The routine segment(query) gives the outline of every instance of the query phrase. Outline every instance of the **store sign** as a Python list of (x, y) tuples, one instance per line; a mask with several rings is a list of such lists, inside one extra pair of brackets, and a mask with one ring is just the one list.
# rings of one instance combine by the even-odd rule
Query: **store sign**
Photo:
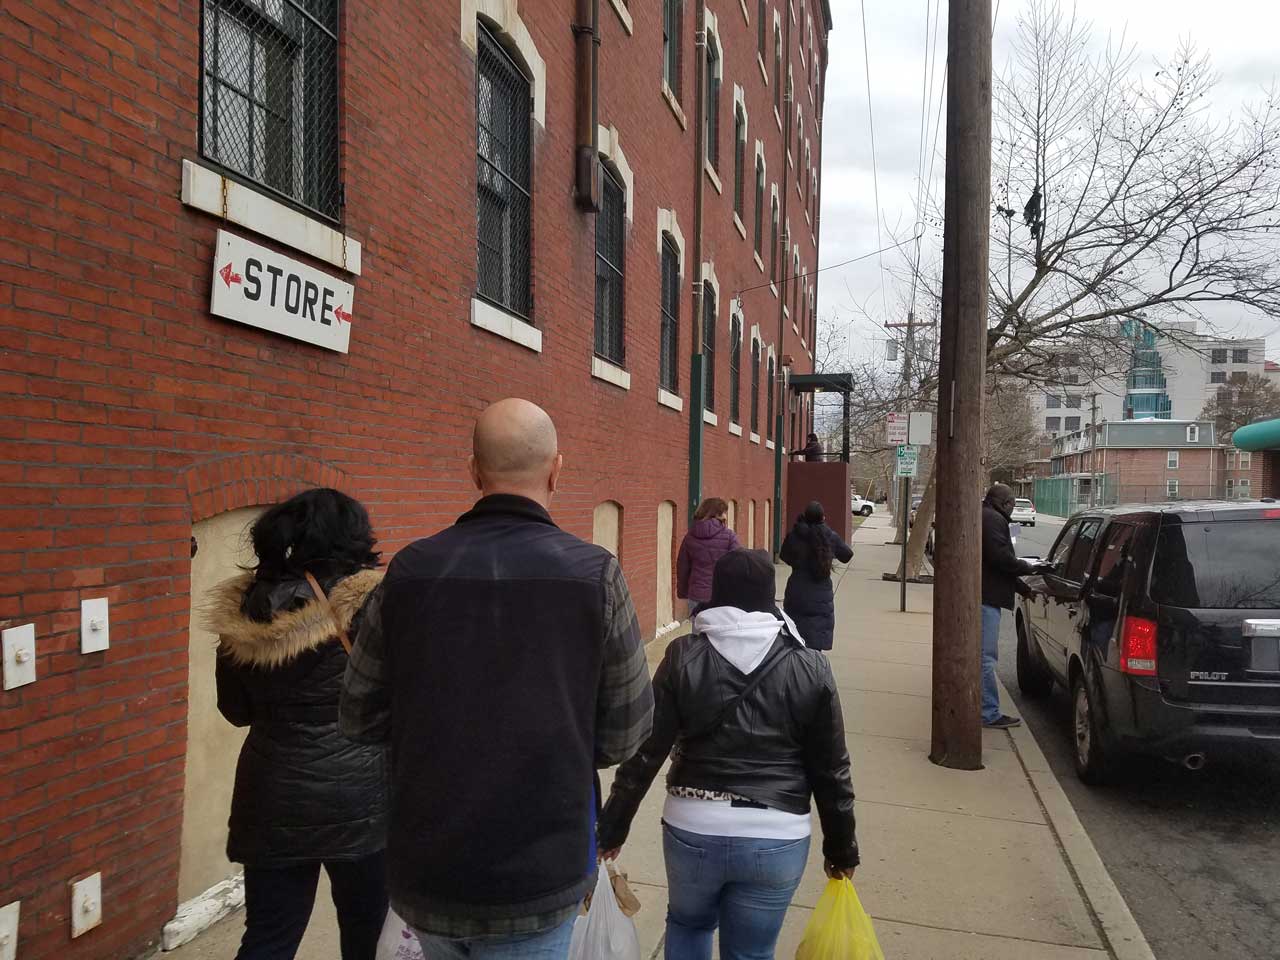
[(221, 230), (217, 236), (212, 283), (211, 310), (212, 314), (342, 353), (348, 353), (354, 294), (353, 285), (261, 245)]

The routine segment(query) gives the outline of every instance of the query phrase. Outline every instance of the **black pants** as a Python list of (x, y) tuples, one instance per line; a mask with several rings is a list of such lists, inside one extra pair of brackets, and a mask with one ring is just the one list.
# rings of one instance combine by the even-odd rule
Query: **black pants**
[[(246, 928), (236, 960), (293, 960), (312, 913), (322, 861), (277, 868), (245, 866)], [(340, 930), (341, 960), (373, 960), (388, 904), (385, 875), (385, 854), (381, 851), (359, 860), (322, 862), (328, 874)]]

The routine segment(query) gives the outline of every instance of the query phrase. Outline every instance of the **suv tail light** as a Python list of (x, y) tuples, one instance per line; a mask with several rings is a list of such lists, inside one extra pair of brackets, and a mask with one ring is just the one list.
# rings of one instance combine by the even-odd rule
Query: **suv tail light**
[(1156, 675), (1157, 657), (1157, 623), (1148, 619), (1130, 616), (1125, 618), (1122, 629), (1120, 655), (1120, 669), (1122, 673), (1139, 676), (1152, 676)]

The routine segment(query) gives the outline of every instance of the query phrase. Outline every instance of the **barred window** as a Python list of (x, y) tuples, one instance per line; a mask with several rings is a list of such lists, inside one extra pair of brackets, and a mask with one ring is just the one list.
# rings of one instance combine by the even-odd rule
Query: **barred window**
[(669, 236), (663, 236), (661, 267), (662, 273), (660, 347), (660, 386), (674, 394), (678, 388), (678, 326), (680, 295), (680, 284), (678, 252)]
[(751, 350), (751, 373), (750, 385), (751, 391), (750, 408), (750, 432), (759, 436), (759, 404), (760, 382), (760, 345), (758, 340), (753, 339)]
[(602, 168), (601, 201), (596, 223), (595, 347), (595, 354), (619, 366), (625, 359), (623, 319), (625, 251), (624, 247), (625, 211), (625, 189), (611, 169), (606, 166)]
[(735, 145), (734, 168), (734, 210), (740, 219), (745, 218), (745, 161), (746, 139), (746, 118), (742, 105), (735, 105)]
[(731, 317), (730, 333), (730, 353), (729, 358), (730, 420), (734, 423), (740, 423), (740, 371), (741, 349), (741, 320), (736, 314)]
[(800, 268), (798, 254), (793, 254), (792, 274), (790, 279), (791, 289), (791, 315), (799, 321), (800, 300), (799, 295), (800, 282), (799, 280)]
[(720, 52), (717, 40), (714, 34), (708, 33), (706, 47), (705, 68), (706, 72), (705, 83), (706, 102), (704, 135), (705, 139), (706, 158), (714, 170), (719, 170), (719, 135), (720, 123), (719, 112), (720, 90)]
[(774, 385), (775, 369), (774, 358), (770, 355), (767, 364), (765, 390), (767, 399), (766, 406), (766, 438), (770, 440), (774, 438), (775, 403), (775, 390)]
[(705, 409), (712, 413), (715, 409), (715, 368), (716, 322), (717, 307), (715, 290), (710, 283), (704, 281), (703, 294), (703, 351), (705, 358)]
[(202, 31), (201, 153), (208, 159), (325, 218), (336, 221), (341, 213), (342, 194), (339, 167), (338, 0), (204, 0)]
[(774, 65), (773, 76), (775, 88), (775, 108), (781, 117), (783, 106), (783, 85), (781, 76), (782, 62), (782, 34), (780, 29), (775, 23), (774, 36)]
[(681, 21), (682, 0), (663, 0), (663, 79), (678, 101), (680, 96)]
[(531, 230), (530, 158), (531, 86), (527, 77), (483, 23), (478, 23), (477, 82), (477, 196), (478, 296), (527, 320), (532, 311), (530, 234)]
[(763, 251), (762, 247), (763, 237), (763, 213), (765, 190), (765, 171), (762, 157), (757, 154), (756, 161), (755, 207), (754, 228), (754, 250), (757, 255), (761, 255)]
[(770, 277), (772, 282), (776, 284), (778, 279), (778, 256), (779, 240), (778, 236), (779, 218), (778, 202), (776, 196), (771, 200), (770, 267)]
[(1249, 363), (1249, 350), (1246, 348), (1242, 349), (1232, 349), (1232, 363), (1237, 364)]

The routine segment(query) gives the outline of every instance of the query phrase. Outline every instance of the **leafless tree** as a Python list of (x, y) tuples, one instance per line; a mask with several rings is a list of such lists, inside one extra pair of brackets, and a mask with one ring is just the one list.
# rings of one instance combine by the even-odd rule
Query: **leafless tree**
[[(1053, 0), (1032, 0), (1020, 18), (1012, 55), (994, 84), (992, 269), (987, 354), (988, 376), (1060, 385), (1072, 369), (1084, 383), (1124, 374), (1137, 337), (1172, 320), (1194, 320), (1212, 326), (1206, 309), (1225, 304), (1280, 318), (1280, 102), (1273, 92), (1228, 120), (1213, 120), (1204, 108), (1217, 80), (1206, 57), (1184, 45), (1168, 63), (1144, 68), (1132, 47), (1094, 44), (1089, 25), (1077, 19), (1073, 8)], [(924, 537), (912, 545), (909, 565), (918, 571)], [(921, 504), (920, 518), (932, 517), (932, 502)], [(937, 289), (917, 276), (919, 287)], [(1180, 339), (1165, 327), (1161, 336)]]
[(1267, 376), (1256, 374), (1250, 374), (1242, 378), (1222, 385), (1214, 396), (1206, 404), (1200, 414), (1200, 418), (1215, 421), (1219, 441), (1227, 441), (1237, 428), (1254, 422), (1280, 417), (1280, 392)]

